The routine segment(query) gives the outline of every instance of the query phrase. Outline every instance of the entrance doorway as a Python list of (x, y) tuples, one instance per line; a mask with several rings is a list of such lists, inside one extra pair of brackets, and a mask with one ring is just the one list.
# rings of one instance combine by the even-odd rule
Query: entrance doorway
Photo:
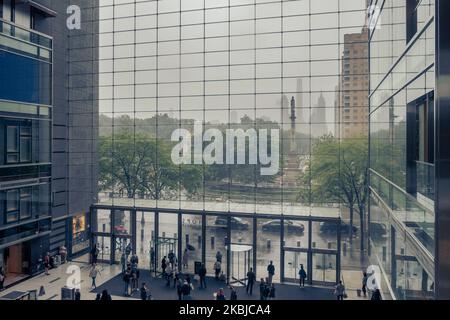
[[(162, 273), (160, 261), (162, 261), (163, 257), (167, 257), (171, 251), (176, 254), (177, 250), (177, 246), (178, 240), (177, 238), (161, 237), (157, 237), (156, 241), (152, 240), (150, 242), (150, 260), (153, 261), (153, 267), (150, 269), (155, 271), (155, 276)], [(156, 257), (155, 252), (158, 252)]]
[(3, 250), (3, 261), (2, 265), (4, 269), (6, 276), (6, 280), (4, 285), (6, 286), (19, 281), (29, 275), (25, 274), (28, 272), (29, 263), (26, 258), (27, 256), (24, 250), (27, 247), (23, 244), (16, 244), (18, 245), (11, 246)]
[(246, 275), (251, 266), (251, 259), (253, 248), (251, 245), (239, 244), (230, 244), (231, 254), (231, 271), (230, 284), (237, 286), (245, 286), (247, 281)]
[(305, 271), (309, 270), (308, 262), (307, 264), (308, 259), (307, 254), (308, 256), (307, 250), (301, 251), (303, 250), (294, 250), (284, 249), (284, 257), (285, 261), (284, 266), (285, 270), (284, 271), (284, 277), (285, 275), (284, 281), (286, 282), (299, 283), (299, 274), (300, 266), (303, 265)]

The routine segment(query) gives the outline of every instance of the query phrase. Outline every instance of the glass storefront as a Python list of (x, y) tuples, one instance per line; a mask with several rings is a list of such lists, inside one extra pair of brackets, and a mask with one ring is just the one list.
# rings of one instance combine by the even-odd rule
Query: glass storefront
[(73, 217), (72, 218), (72, 255), (76, 254), (89, 248), (90, 246), (90, 239), (89, 224), (87, 214), (84, 213)]

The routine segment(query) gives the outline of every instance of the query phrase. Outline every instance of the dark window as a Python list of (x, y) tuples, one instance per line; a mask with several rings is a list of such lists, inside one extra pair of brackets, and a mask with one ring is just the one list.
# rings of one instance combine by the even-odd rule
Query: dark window
[(412, 39), (417, 32), (418, 27), (418, 23), (417, 8), (420, 3), (420, 0), (407, 0), (406, 5), (406, 37), (407, 43)]
[(6, 164), (30, 163), (32, 160), (32, 136), (31, 123), (29, 122), (17, 123), (12, 124), (7, 124), (6, 129)]
[(28, 188), (24, 188), (20, 190), (20, 220), (23, 220), (31, 217), (32, 215), (32, 189), (33, 188), (29, 187)]
[(10, 190), (6, 191), (6, 223), (10, 223), (18, 221), (19, 217), (19, 191), (17, 190)]

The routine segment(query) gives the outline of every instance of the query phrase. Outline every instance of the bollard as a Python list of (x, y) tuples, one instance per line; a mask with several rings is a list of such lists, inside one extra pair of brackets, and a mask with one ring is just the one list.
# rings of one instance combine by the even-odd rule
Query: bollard
[(144, 229), (141, 229), (141, 241), (144, 241)]
[(316, 246), (316, 242), (312, 242), (312, 248), (315, 248)]
[(211, 249), (214, 249), (215, 241), (215, 237), (213, 236), (211, 236)]
[(332, 243), (330, 242), (328, 242), (328, 249), (332, 249)]
[(347, 252), (347, 244), (345, 241), (343, 244), (343, 249), (342, 249), (343, 251), (343, 255), (346, 256)]
[(382, 258), (383, 262), (386, 262), (387, 254), (387, 250), (386, 246), (383, 246), (382, 249)]
[(174, 239), (177, 239), (177, 233), (174, 233)]
[(185, 236), (186, 241), (185, 239), (187, 245), (188, 243), (189, 245), (189, 236), (187, 233)]
[(202, 238), (199, 234), (198, 238), (197, 242), (198, 240), (198, 244), (199, 248), (201, 247), (202, 239)]
[(271, 239), (267, 239), (267, 249), (270, 249), (271, 247)]
[(242, 243), (242, 239), (243, 240), (241, 236), (238, 240), (239, 243)]
[(162, 232), (162, 237), (165, 238), (166, 236), (166, 232)]
[(301, 247), (301, 242), (299, 241), (297, 241), (297, 247)]

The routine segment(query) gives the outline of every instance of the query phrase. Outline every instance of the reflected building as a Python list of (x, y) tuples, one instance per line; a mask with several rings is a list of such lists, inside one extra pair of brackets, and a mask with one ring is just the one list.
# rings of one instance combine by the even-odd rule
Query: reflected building
[(329, 133), (327, 124), (326, 113), (326, 101), (324, 96), (322, 92), (321, 92), (316, 104), (313, 108), (311, 118), (311, 135), (314, 137), (321, 137)]

